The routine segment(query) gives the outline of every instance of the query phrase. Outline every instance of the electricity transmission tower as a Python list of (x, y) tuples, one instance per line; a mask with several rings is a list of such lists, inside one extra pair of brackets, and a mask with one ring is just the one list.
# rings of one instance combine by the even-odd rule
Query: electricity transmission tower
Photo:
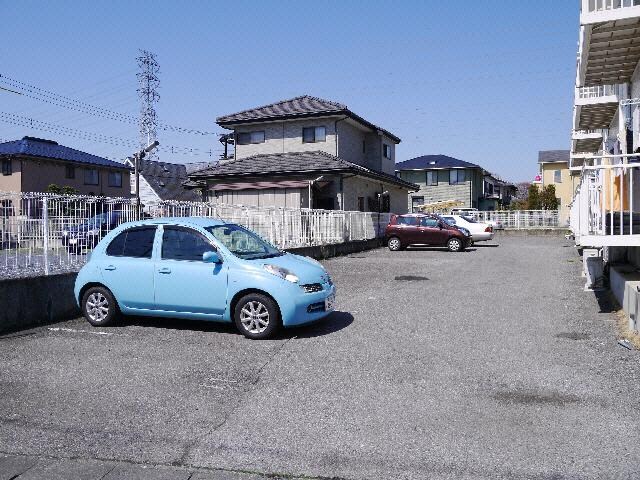
[[(136, 59), (140, 71), (136, 74), (138, 81), (138, 87), (137, 91), (141, 101), (141, 107), (139, 123), (140, 135), (140, 146), (143, 148), (157, 140), (157, 117), (155, 106), (161, 97), (158, 92), (159, 84), (159, 65), (154, 54), (146, 50), (140, 50), (140, 54)], [(157, 155), (154, 151), (147, 158), (150, 160), (155, 160)]]

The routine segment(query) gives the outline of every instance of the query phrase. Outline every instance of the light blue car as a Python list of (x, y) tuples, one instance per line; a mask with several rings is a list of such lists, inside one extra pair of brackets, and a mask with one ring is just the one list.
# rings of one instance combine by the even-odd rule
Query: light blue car
[(336, 290), (329, 275), (320, 263), (310, 258), (282, 252), (252, 232), (238, 225), (207, 218), (164, 218), (125, 223), (110, 232), (98, 243), (85, 266), (80, 270), (75, 283), (75, 297), (86, 319), (94, 326), (104, 326), (113, 322), (119, 315), (141, 315), (227, 322), (233, 321), (240, 332), (252, 339), (268, 338), (281, 326), (288, 327), (314, 322), (330, 314), (334, 310)]

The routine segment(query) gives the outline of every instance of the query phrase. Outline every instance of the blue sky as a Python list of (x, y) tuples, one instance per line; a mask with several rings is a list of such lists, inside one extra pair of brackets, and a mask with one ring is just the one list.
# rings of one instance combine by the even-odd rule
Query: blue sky
[[(476, 163), (512, 181), (531, 180), (537, 171), (537, 150), (569, 148), (579, 9), (578, 0), (504, 1), (377, 1), (313, 2), (111, 1), (107, 2), (0, 0), (3, 39), (0, 43), (0, 75), (114, 111), (136, 116), (138, 111), (135, 57), (141, 47), (156, 53), (161, 69), (159, 120), (168, 124), (212, 132), (223, 131), (214, 123), (217, 116), (307, 93), (346, 104), (351, 110), (403, 138), (397, 150), (398, 162), (424, 154), (445, 154)], [(0, 90), (0, 110), (71, 129), (68, 133), (18, 126), (0, 121), (0, 139), (13, 139), (32, 134), (109, 158), (121, 158), (131, 153), (132, 148), (78, 138), (77, 130), (137, 141), (137, 125), (83, 114)], [(197, 149), (198, 155), (160, 153), (161, 160), (179, 162), (203, 161), (219, 153), (217, 137), (159, 131), (160, 143)]]

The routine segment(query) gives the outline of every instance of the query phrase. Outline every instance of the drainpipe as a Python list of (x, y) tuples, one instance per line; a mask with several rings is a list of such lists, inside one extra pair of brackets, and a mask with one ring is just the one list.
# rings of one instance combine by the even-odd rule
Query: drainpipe
[(335, 144), (336, 157), (337, 156), (339, 156), (339, 145), (337, 125), (340, 121), (344, 121), (349, 117), (345, 116), (343, 118), (339, 119), (337, 119), (334, 123)]

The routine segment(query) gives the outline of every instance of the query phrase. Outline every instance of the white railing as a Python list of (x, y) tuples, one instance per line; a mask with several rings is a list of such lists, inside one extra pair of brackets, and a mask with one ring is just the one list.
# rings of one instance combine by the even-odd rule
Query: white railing
[(564, 227), (560, 223), (558, 210), (499, 210), (497, 211), (480, 211), (472, 212), (468, 215), (480, 222), (491, 222), (495, 223), (498, 229), (511, 229), (516, 230), (539, 229), (550, 229)]
[(36, 193), (14, 193), (0, 192), (0, 278), (39, 275), (76, 270), (86, 262), (87, 255), (104, 235), (121, 223), (141, 218), (195, 216), (216, 218), (246, 226), (280, 248), (311, 246), (377, 238), (384, 235), (384, 230), (389, 221), (390, 213), (361, 212), (271, 208), (191, 202), (167, 201), (138, 209), (134, 199), (59, 195)]
[(619, 84), (614, 84), (610, 85), (601, 85), (580, 87), (576, 89), (576, 98), (580, 99), (595, 98), (614, 95), (618, 96), (622, 93), (623, 86)]
[(582, 13), (589, 13), (612, 10), (631, 7), (640, 5), (640, 0), (582, 0)]
[(589, 164), (582, 167), (580, 182), (571, 206), (570, 227), (578, 243), (587, 246), (588, 242), (594, 246), (638, 244), (640, 232), (640, 171), (640, 156), (628, 155), (609, 155), (589, 158)]

